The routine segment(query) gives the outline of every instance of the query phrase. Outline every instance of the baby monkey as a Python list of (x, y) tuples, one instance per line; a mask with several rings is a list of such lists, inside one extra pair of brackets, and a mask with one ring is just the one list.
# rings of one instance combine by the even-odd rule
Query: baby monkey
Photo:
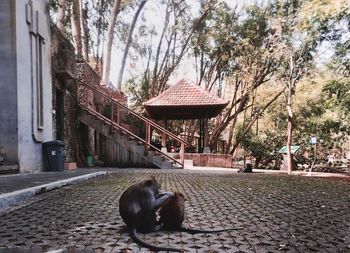
[(172, 231), (176, 231), (187, 232), (192, 234), (201, 233), (212, 233), (228, 231), (239, 229), (240, 228), (234, 228), (215, 230), (205, 230), (195, 229), (183, 227), (182, 224), (185, 218), (185, 197), (182, 193), (178, 192), (174, 192), (174, 195), (168, 198), (164, 203), (161, 208), (159, 212), (160, 218), (159, 222), (161, 223), (163, 229)]
[(162, 225), (165, 230), (176, 230), (181, 227), (183, 222), (185, 218), (185, 198), (183, 194), (179, 192), (174, 192), (174, 195), (166, 200), (159, 212), (160, 214), (160, 219), (159, 221)]

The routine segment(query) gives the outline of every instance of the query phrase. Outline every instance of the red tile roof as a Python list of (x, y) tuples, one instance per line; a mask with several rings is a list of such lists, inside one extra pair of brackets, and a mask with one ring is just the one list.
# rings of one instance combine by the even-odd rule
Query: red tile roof
[(180, 80), (180, 81), (156, 97), (155, 97), (144, 103), (145, 106), (186, 106), (209, 105), (226, 105), (228, 102), (207, 91), (202, 89), (197, 85), (195, 85), (185, 80)]
[(195, 85), (185, 80), (181, 80), (156, 97), (144, 103), (145, 108), (150, 117), (156, 119), (193, 119), (214, 117), (222, 111), (227, 106), (228, 102), (202, 89), (197, 85)]

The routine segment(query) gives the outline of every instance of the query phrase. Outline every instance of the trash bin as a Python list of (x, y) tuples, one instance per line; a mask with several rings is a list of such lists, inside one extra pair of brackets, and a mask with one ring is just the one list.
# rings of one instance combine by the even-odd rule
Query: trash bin
[(87, 156), (87, 163), (88, 167), (93, 167), (94, 166), (93, 157), (94, 156)]
[(55, 140), (43, 143), (44, 160), (45, 162), (46, 171), (64, 171), (64, 141)]

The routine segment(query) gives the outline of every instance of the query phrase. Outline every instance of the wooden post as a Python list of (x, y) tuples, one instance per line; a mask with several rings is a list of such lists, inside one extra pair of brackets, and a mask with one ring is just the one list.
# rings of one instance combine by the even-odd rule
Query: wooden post
[(120, 109), (118, 105), (117, 110), (117, 124), (119, 127), (120, 123)]
[(112, 101), (111, 103), (111, 122), (110, 129), (110, 133), (113, 134), (114, 130), (113, 124), (114, 120), (114, 105)]
[(184, 168), (184, 156), (185, 146), (183, 142), (181, 142), (180, 157), (180, 161), (182, 165), (183, 170)]
[(147, 148), (148, 148), (151, 142), (151, 128), (150, 123), (146, 122), (146, 141), (148, 145), (147, 144)]
[[(166, 148), (167, 136), (165, 132), (163, 132), (162, 135), (162, 148)], [(164, 126), (165, 130), (167, 126), (167, 122), (165, 118), (164, 120)]]
[(203, 117), (202, 119), (201, 117), (200, 122), (199, 139), (198, 149), (198, 153), (202, 153), (203, 152), (204, 144), (205, 135), (204, 128), (205, 121)]

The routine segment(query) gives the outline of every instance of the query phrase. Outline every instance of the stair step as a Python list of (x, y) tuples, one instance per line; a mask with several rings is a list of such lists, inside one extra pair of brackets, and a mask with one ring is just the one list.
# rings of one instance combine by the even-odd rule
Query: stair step
[(172, 169), (173, 167), (173, 162), (168, 160), (166, 160), (162, 162), (162, 164), (161, 168), (164, 169)]
[(162, 168), (163, 158), (162, 156), (153, 156), (152, 159), (152, 163), (156, 165), (157, 167)]
[(149, 150), (145, 151), (145, 154), (150, 158), (154, 156), (155, 156), (155, 151)]
[(19, 168), (18, 165), (0, 165), (0, 174), (6, 174), (17, 173), (19, 172)]
[(138, 141), (133, 140), (129, 140), (128, 143), (129, 147), (132, 151), (137, 153), (139, 154), (143, 154), (144, 152), (144, 146), (139, 145), (138, 142)]

